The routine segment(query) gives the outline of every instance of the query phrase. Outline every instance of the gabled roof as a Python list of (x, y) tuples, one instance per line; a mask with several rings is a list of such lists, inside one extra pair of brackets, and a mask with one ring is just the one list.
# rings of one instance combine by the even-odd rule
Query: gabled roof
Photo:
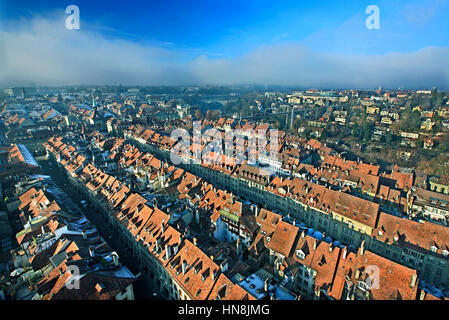
[[(337, 268), (337, 266), (340, 256), (341, 249), (330, 244), (324, 241), (320, 241), (302, 233), (298, 240), (293, 256), (294, 261), (316, 271), (315, 284), (316, 286), (324, 289), (328, 289), (332, 286)], [(304, 255), (304, 259), (301, 259), (296, 253), (299, 249)]]
[(335, 283), (330, 293), (333, 298), (340, 299), (342, 295), (343, 285), (346, 283), (357, 286), (359, 281), (364, 281), (372, 286), (369, 297), (374, 300), (415, 300), (417, 296), (418, 286), (417, 272), (416, 271), (389, 260), (381, 257), (369, 251), (362, 251), (360, 250), (356, 253), (348, 251), (345, 258), (343, 254), (339, 262)]
[(208, 298), (210, 300), (256, 300), (256, 298), (251, 295), (238, 285), (231, 282), (224, 274), (220, 274), (217, 281), (212, 289)]
[(378, 223), (373, 236), (379, 240), (391, 244), (397, 242), (401, 245), (410, 246), (415, 249), (422, 250), (429, 252), (432, 246), (436, 247), (436, 253), (441, 254), (444, 250), (449, 251), (449, 228), (427, 221), (420, 222), (398, 217), (382, 212), (380, 215)]

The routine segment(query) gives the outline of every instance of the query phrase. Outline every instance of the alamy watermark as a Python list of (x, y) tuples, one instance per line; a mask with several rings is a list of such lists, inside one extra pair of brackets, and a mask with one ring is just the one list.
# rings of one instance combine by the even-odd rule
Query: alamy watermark
[(175, 165), (186, 164), (193, 162), (209, 165), (219, 164), (228, 165), (242, 164), (246, 161), (249, 165), (257, 165), (261, 168), (260, 172), (265, 174), (275, 172), (279, 161), (279, 147), (278, 130), (272, 129), (267, 132), (267, 130), (239, 129), (231, 130), (224, 132), (212, 128), (202, 131), (202, 126), (200, 120), (193, 123), (192, 137), (187, 130), (180, 128), (174, 129), (171, 133), (171, 138), (177, 142), (170, 151), (170, 159)]
[(375, 289), (379, 289), (380, 287), (379, 283), (380, 279), (380, 271), (378, 266), (376, 265), (370, 265), (366, 268), (365, 272), (368, 276), (365, 281), (366, 286), (368, 287), (366, 288), (370, 290)]
[(66, 12), (67, 16), (65, 21), (65, 25), (68, 30), (76, 30), (80, 29), (80, 11), (78, 6), (74, 5), (70, 5), (66, 7)]
[(71, 272), (71, 276), (66, 284), (66, 288), (70, 290), (74, 289), (79, 290), (80, 288), (79, 275), (80, 277), (80, 271), (78, 267), (74, 265), (71, 265), (67, 266), (67, 272)]
[[(76, 5), (70, 5), (66, 7), (66, 14), (67, 16), (65, 21), (65, 25), (68, 30), (80, 30), (80, 8)], [(366, 7), (365, 12), (368, 16), (365, 21), (365, 25), (367, 29), (372, 30), (380, 30), (380, 8), (376, 5), (370, 5)]]
[(380, 10), (378, 6), (376, 5), (370, 5), (366, 7), (365, 13), (369, 15), (366, 19), (365, 21), (365, 25), (367, 29), (372, 30), (380, 30)]

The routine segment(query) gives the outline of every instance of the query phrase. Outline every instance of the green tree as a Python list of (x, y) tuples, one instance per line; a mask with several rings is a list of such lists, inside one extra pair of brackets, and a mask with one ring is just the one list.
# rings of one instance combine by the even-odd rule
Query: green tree
[(421, 118), (420, 113), (416, 110), (415, 110), (408, 116), (407, 123), (407, 129), (410, 130), (417, 130), (420, 128), (421, 122)]
[(386, 136), (385, 137), (385, 144), (388, 146), (392, 146), (393, 140), (393, 136), (391, 132), (387, 132)]
[(306, 139), (310, 139), (311, 135), (311, 129), (307, 127), (307, 129), (306, 127), (302, 134)]
[(324, 130), (322, 132), (319, 140), (322, 142), (325, 142), (328, 137), (328, 133), (326, 129), (322, 129)]
[(370, 140), (373, 128), (373, 126), (372, 124), (368, 122), (364, 122), (362, 126), (362, 130), (361, 135), (362, 139), (366, 142)]
[(359, 135), (359, 127), (358, 123), (355, 123), (352, 128), (351, 133), (352, 136), (354, 137), (358, 137)]

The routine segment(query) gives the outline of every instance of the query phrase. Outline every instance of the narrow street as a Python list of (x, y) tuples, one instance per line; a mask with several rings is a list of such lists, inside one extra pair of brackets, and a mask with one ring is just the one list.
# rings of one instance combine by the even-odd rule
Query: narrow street
[(4, 130), (0, 130), (0, 145), (9, 145), (9, 142), (5, 135), (6, 132)]
[[(89, 220), (96, 226), (100, 234), (111, 247), (114, 250), (118, 253), (120, 261), (135, 275), (139, 274), (139, 269), (135, 261), (120, 239), (111, 232), (112, 229), (109, 223), (97, 212), (89, 206), (83, 207), (80, 202), (84, 199), (81, 194), (73, 190), (64, 175), (60, 168), (53, 166), (49, 160), (37, 161), (41, 167), (44, 174), (52, 177), (52, 179), (63, 192), (66, 193), (73, 202), (86, 217)], [(134, 284), (134, 291), (136, 300), (161, 300), (161, 297), (157, 295), (153, 295), (153, 284), (141, 276)]]

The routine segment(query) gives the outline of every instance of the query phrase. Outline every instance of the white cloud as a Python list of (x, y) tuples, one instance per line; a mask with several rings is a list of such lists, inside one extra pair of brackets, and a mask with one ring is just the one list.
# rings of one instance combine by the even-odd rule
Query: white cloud
[(385, 87), (438, 87), (449, 88), (449, 47), (431, 47), (408, 53), (393, 53), (381, 55), (354, 55), (320, 52), (296, 43), (267, 46), (261, 47), (237, 58), (228, 59), (224, 58), (214, 59), (201, 55), (191, 59), (192, 52), (146, 45), (124, 40), (108, 39), (98, 33), (85, 31), (82, 24), (80, 30), (66, 30), (63, 17), (57, 19), (53, 17), (37, 17), (30, 21), (20, 21), (0, 32), (0, 40), (3, 39), (4, 47), (0, 76), (0, 84), (16, 85), (33, 83), (39, 85), (96, 84), (165, 84), (240, 84), (247, 83), (293, 85), (308, 87), (353, 87), (372, 88), (381, 85)]
[(434, 17), (436, 13), (440, 10), (444, 11), (444, 6), (447, 6), (447, 2), (443, 0), (425, 0), (415, 3), (410, 3), (405, 5), (403, 14), (407, 21), (417, 25), (423, 25), (425, 24)]
[(160, 47), (140, 45), (129, 41), (107, 39), (97, 33), (84, 31), (82, 27), (78, 30), (66, 30), (64, 18), (56, 19), (36, 18), (28, 22), (23, 20), (8, 30), (0, 33), (5, 45), (4, 56), (4, 66), (0, 77), (0, 81), (15, 83), (34, 81), (38, 84), (71, 84), (86, 83), (90, 84), (107, 83), (111, 84), (118, 83), (170, 82), (176, 80), (176, 78), (171, 79), (165, 71), (176, 66), (177, 53)]
[(294, 85), (309, 87), (353, 87), (372, 88), (381, 85), (385, 87), (397, 87), (401, 86), (412, 87), (449, 87), (449, 47), (441, 48), (427, 48), (411, 53), (394, 53), (382, 55), (351, 55), (320, 53), (297, 44), (287, 44), (260, 48), (245, 56), (232, 60), (210, 60), (200, 56), (192, 65), (191, 71), (197, 78), (210, 83), (248, 83)]

